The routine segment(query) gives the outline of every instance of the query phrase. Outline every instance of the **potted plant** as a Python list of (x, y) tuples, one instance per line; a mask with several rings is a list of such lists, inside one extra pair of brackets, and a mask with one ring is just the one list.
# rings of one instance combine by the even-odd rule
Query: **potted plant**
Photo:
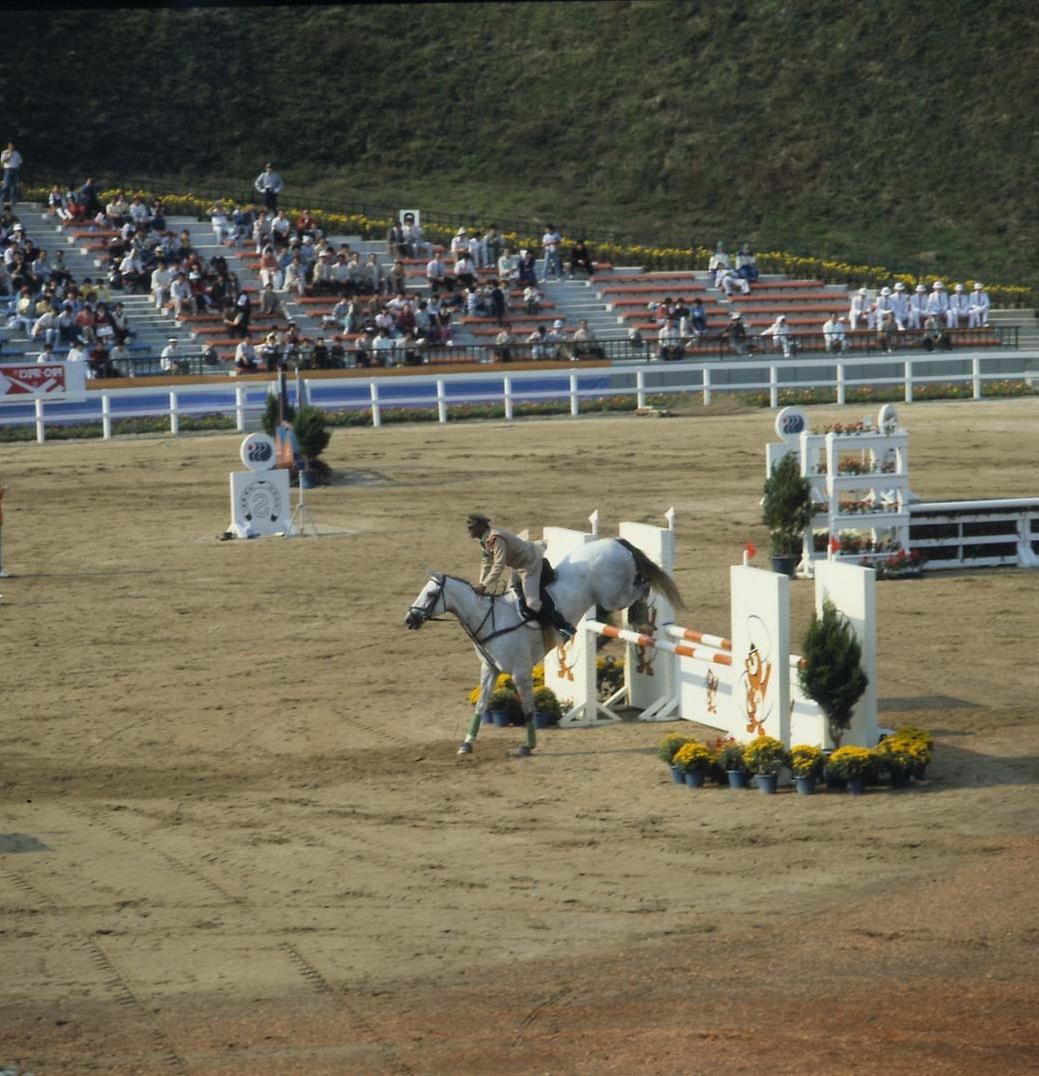
[(912, 740), (898, 737), (896, 734), (882, 738), (875, 750), (879, 764), (887, 770), (892, 788), (908, 787), (917, 764), (916, 745)]
[(743, 753), (746, 766), (755, 774), (759, 790), (772, 795), (776, 791), (779, 773), (788, 761), (786, 748), (781, 741), (773, 737), (762, 734), (743, 746)]
[(924, 779), (926, 772), (926, 768), (932, 759), (934, 746), (934, 735), (916, 726), (909, 725), (896, 730), (893, 737), (910, 742), (913, 746), (913, 751), (916, 759), (913, 774), (916, 779)]
[(830, 756), (826, 764), (826, 773), (828, 777), (833, 777), (846, 782), (847, 790), (850, 794), (862, 794), (865, 790), (866, 777), (876, 764), (876, 756), (872, 750), (852, 745), (837, 748)]
[(805, 693), (817, 703), (826, 715), (829, 734), (834, 744), (839, 748), (844, 731), (850, 726), (854, 707), (868, 686), (868, 678), (861, 665), (861, 645), (848, 619), (827, 598), (821, 616), (814, 614), (804, 637), (802, 653), (803, 659), (798, 669), (799, 682)]
[(730, 737), (721, 744), (717, 757), (719, 766), (726, 772), (730, 788), (749, 788), (749, 776), (744, 755), (744, 745)]
[(707, 774), (713, 763), (713, 758), (708, 748), (703, 744), (695, 740), (691, 740), (680, 746), (673, 756), (672, 765), (680, 771), (686, 784), (690, 787), (698, 788), (702, 786)]
[(822, 749), (814, 745), (800, 744), (792, 747), (790, 751), (789, 762), (794, 779), (796, 789), (799, 794), (809, 795), (814, 793), (817, 780), (822, 774), (824, 761)]
[(677, 733), (670, 733), (662, 740), (658, 748), (658, 757), (671, 768), (672, 777), (675, 783), (684, 784), (684, 772), (674, 764), (674, 754), (685, 744), (691, 742), (691, 738)]
[(491, 715), (492, 723), (500, 727), (504, 727), (511, 724), (524, 723), (524, 716), (521, 701), (518, 694), (514, 689), (507, 687), (499, 687), (494, 690), (488, 699), (487, 712)]
[(320, 482), (326, 482), (331, 472), (327, 464), (319, 458), (329, 442), (331, 435), (327, 427), (327, 421), (324, 414), (318, 409), (309, 405), (300, 408), (293, 421), (293, 426), (300, 452), (303, 458), (303, 465), (299, 475), (302, 488), (312, 488)]
[(562, 707), (555, 693), (546, 686), (542, 685), (534, 689), (534, 703), (535, 707), (534, 718), (535, 728), (542, 729), (557, 725), (563, 714)]
[(774, 466), (764, 485), (762, 504), (763, 521), (769, 528), (773, 570), (789, 575), (793, 574), (802, 551), (804, 533), (810, 524), (813, 514), (811, 483), (801, 473), (799, 460), (796, 454), (790, 453)]

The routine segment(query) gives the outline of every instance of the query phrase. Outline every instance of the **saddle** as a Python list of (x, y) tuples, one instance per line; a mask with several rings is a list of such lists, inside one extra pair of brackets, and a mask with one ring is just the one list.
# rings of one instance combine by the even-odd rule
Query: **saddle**
[(552, 597), (547, 588), (552, 583), (556, 581), (557, 575), (554, 568), (547, 559), (543, 559), (539, 590), (541, 601), (541, 609), (537, 612), (530, 609), (525, 599), (519, 577), (513, 574), (511, 586), (516, 595), (521, 614), (525, 619), (552, 627), (568, 626), (556, 607)]

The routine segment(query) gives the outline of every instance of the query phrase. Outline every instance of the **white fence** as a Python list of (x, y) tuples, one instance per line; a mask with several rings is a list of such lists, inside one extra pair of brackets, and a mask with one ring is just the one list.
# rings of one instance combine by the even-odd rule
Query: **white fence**
[[(289, 383), (294, 396), (301, 388), (304, 399), (323, 409), (367, 411), (372, 426), (379, 427), (388, 408), (420, 409), (435, 412), (439, 423), (448, 422), (452, 408), (476, 404), (503, 405), (506, 419), (512, 419), (518, 404), (566, 399), (571, 415), (580, 415), (583, 401), (608, 397), (633, 397), (637, 407), (645, 407), (651, 395), (685, 393), (699, 395), (707, 406), (718, 392), (768, 392), (770, 407), (777, 408), (784, 390), (831, 390), (840, 406), (854, 388), (896, 386), (907, 403), (921, 386), (936, 383), (967, 386), (973, 399), (981, 399), (986, 382), (1039, 380), (1039, 351), (975, 352), (958, 354), (863, 357), (759, 358), (703, 362), (619, 363), (609, 366), (514, 370), (499, 367), (485, 372), (307, 379)], [(219, 414), (233, 416), (239, 432), (263, 410), (270, 383), (211, 378), (197, 384), (176, 386), (89, 387), (86, 402), (6, 404), (0, 410), (0, 426), (35, 425), (37, 441), (45, 441), (47, 424), (100, 423), (104, 438), (111, 438), (114, 419), (149, 416), (168, 416), (170, 433), (176, 435), (184, 417)]]

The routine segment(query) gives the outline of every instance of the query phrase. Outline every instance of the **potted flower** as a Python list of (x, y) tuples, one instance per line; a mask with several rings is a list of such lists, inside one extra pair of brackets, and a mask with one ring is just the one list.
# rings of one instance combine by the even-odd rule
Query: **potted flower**
[(713, 763), (713, 756), (705, 745), (695, 740), (690, 740), (678, 748), (673, 757), (672, 766), (681, 771), (685, 782), (688, 786), (696, 788), (702, 787), (707, 774)]
[(909, 725), (899, 729), (893, 734), (896, 738), (909, 741), (913, 744), (916, 761), (913, 776), (918, 779), (924, 778), (927, 766), (933, 757), (934, 741), (933, 734), (916, 726)]
[(792, 747), (790, 751), (789, 762), (794, 779), (796, 789), (799, 794), (809, 795), (814, 793), (817, 780), (822, 774), (824, 761), (822, 749), (814, 745), (800, 744)]
[(782, 742), (776, 738), (762, 734), (743, 746), (744, 763), (755, 775), (759, 790), (773, 795), (777, 789), (779, 771), (787, 764), (787, 751)]
[(518, 694), (515, 690), (507, 687), (501, 687), (494, 690), (490, 695), (487, 706), (487, 712), (491, 715), (492, 723), (501, 728), (511, 724), (520, 724), (524, 723), (522, 704)]
[(677, 733), (670, 733), (662, 740), (658, 748), (658, 757), (671, 768), (672, 777), (675, 783), (684, 784), (684, 772), (674, 764), (674, 757), (677, 751), (685, 744), (691, 742), (691, 738)]
[(888, 772), (892, 788), (903, 788), (909, 786), (912, 775), (917, 765), (916, 746), (913, 740), (901, 738), (895, 735), (882, 738), (875, 749), (878, 761)]
[(876, 757), (873, 751), (858, 746), (848, 745), (837, 749), (830, 755), (825, 768), (826, 775), (846, 782), (847, 790), (850, 794), (862, 794), (865, 790), (866, 777), (876, 765)]
[(734, 739), (730, 738), (722, 742), (717, 755), (718, 764), (726, 772), (730, 788), (749, 788), (749, 776), (744, 755), (744, 745)]
[(802, 475), (797, 454), (788, 454), (774, 468), (764, 484), (762, 504), (763, 521), (769, 528), (773, 570), (792, 576), (802, 551), (804, 532), (810, 524), (813, 514), (811, 483)]
[(555, 693), (546, 686), (542, 685), (534, 689), (534, 704), (535, 708), (534, 719), (535, 728), (544, 729), (558, 724), (563, 714), (562, 707)]

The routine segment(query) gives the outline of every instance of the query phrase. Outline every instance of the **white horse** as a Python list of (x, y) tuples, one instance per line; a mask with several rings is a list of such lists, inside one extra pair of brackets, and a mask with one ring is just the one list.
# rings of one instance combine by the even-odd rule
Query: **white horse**
[[(471, 753), (483, 713), (500, 671), (510, 674), (518, 690), (526, 721), (527, 743), (514, 753), (528, 756), (536, 745), (532, 669), (561, 638), (554, 629), (524, 616), (514, 593), (499, 597), (478, 595), (469, 582), (447, 575), (433, 572), (406, 615), (405, 626), (414, 631), (441, 612), (454, 614), (471, 640), (481, 660), (480, 694), (467, 736), (458, 749), (459, 754)], [(546, 588), (564, 619), (574, 624), (594, 605), (613, 612), (645, 599), (651, 589), (664, 593), (675, 608), (685, 608), (673, 579), (637, 548), (624, 539), (603, 539), (590, 542), (562, 559), (555, 569), (556, 579)]]

